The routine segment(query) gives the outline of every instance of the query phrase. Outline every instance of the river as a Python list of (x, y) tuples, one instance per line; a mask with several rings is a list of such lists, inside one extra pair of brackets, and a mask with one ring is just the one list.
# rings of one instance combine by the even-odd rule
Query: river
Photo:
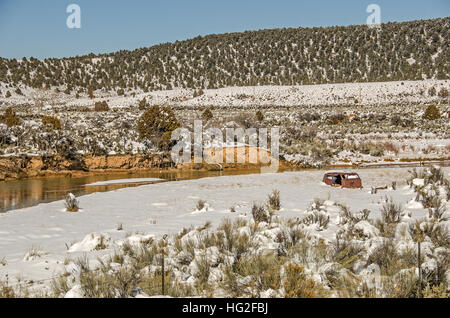
[[(174, 171), (123, 173), (115, 173), (78, 177), (74, 178), (70, 177), (54, 177), (31, 179), (7, 181), (0, 181), (0, 213), (16, 209), (24, 208), (58, 200), (64, 199), (69, 192), (79, 196), (97, 192), (102, 192), (114, 190), (126, 187), (133, 187), (145, 184), (160, 182), (164, 182), (211, 177), (234, 175), (252, 174), (259, 173), (259, 168), (250, 169), (215, 171)], [(108, 185), (90, 186), (86, 186), (92, 183), (113, 180), (126, 180), (132, 178), (158, 178), (162, 180), (149, 182), (131, 183), (117, 183)], [(364, 168), (385, 168), (390, 166), (390, 165), (378, 165), (374, 166), (368, 166)], [(440, 166), (449, 166), (449, 162), (444, 162), (437, 164)], [(410, 164), (401, 166), (417, 167), (417, 164)], [(398, 167), (398, 164), (391, 167)]]
[[(259, 169), (247, 169), (245, 170), (209, 171), (175, 171), (123, 173), (115, 173), (77, 177), (54, 177), (31, 179), (7, 181), (0, 181), (0, 213), (8, 211), (37, 205), (41, 203), (45, 203), (63, 199), (69, 192), (79, 196), (97, 192), (102, 192), (109, 191), (126, 187), (134, 187), (144, 184), (202, 178), (207, 177), (214, 177), (224, 175), (238, 175), (259, 173)], [(158, 178), (162, 180), (147, 182), (125, 183), (119, 183), (107, 185), (87, 186), (92, 183), (113, 180), (124, 180), (124, 182), (132, 178)]]

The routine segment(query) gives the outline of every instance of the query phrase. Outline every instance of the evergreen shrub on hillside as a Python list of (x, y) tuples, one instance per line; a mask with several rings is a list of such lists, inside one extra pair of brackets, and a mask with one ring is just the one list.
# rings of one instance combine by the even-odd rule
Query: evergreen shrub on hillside
[(428, 120), (435, 120), (440, 118), (441, 117), (440, 112), (436, 105), (430, 105), (426, 110), (422, 118)]
[(17, 116), (14, 110), (10, 107), (6, 109), (4, 115), (2, 116), (0, 116), (0, 122), (2, 122), (8, 126), (9, 127), (15, 126), (19, 125), (21, 121), (19, 116)]
[(53, 130), (57, 130), (61, 129), (61, 124), (60, 120), (56, 117), (50, 116), (43, 116), (42, 118), (42, 122), (44, 126), (48, 126), (52, 128)]
[(138, 120), (137, 126), (139, 135), (141, 139), (148, 139), (155, 143), (159, 149), (168, 149), (170, 144), (171, 134), (174, 130), (180, 127), (180, 125), (174, 113), (170, 107), (155, 105), (145, 111)]

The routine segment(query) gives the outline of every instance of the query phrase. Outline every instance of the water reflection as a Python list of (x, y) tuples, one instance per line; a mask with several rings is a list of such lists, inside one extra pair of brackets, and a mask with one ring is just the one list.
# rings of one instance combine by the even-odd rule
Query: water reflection
[(165, 181), (173, 181), (225, 175), (247, 174), (258, 173), (259, 169), (248, 169), (244, 170), (236, 170), (223, 172), (217, 171), (184, 171), (162, 172), (144, 172), (124, 174), (125, 173), (113, 173), (106, 175), (89, 176), (73, 178), (69, 177), (55, 177), (25, 180), (3, 181), (0, 182), (0, 212), (5, 212), (10, 210), (33, 206), (42, 203), (50, 202), (63, 199), (70, 192), (78, 196), (96, 192), (102, 192), (114, 190), (127, 187), (133, 187), (154, 182), (103, 185), (95, 186), (84, 186), (88, 184), (101, 181), (135, 178), (159, 178)]
[[(135, 187), (143, 184), (116, 184), (96, 186), (84, 186), (88, 184), (101, 181), (136, 178), (158, 178), (167, 181), (174, 181), (207, 177), (212, 177), (224, 175), (234, 175), (253, 174), (261, 172), (258, 168), (253, 168), (249, 169), (242, 169), (222, 171), (182, 171), (160, 172), (116, 173), (112, 173), (105, 175), (88, 176), (75, 178), (67, 177), (55, 177), (27, 180), (5, 181), (0, 181), (0, 213), (15, 209), (33, 206), (39, 204), (63, 199), (67, 194), (71, 192), (78, 196), (96, 192), (104, 192), (129, 187)], [(390, 165), (385, 165), (369, 166), (365, 168), (386, 168)], [(436, 164), (440, 166), (449, 166), (449, 162), (446, 161)], [(412, 163), (403, 165), (403, 167), (417, 167), (417, 164)], [(433, 163), (424, 163), (423, 165), (428, 166), (433, 165)], [(339, 170), (348, 169), (346, 168), (340, 168)], [(291, 170), (300, 170), (298, 169), (288, 169)], [(286, 170), (280, 169), (281, 172)]]

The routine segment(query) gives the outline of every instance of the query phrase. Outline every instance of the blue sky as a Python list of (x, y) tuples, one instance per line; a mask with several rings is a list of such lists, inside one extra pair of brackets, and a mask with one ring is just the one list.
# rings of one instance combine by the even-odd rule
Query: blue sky
[[(291, 0), (111, 0), (0, 0), (0, 56), (10, 58), (34, 57), (38, 58), (75, 56), (91, 53), (105, 53), (125, 49), (133, 49), (161, 43), (187, 39), (200, 35), (284, 27), (301, 27), (364, 24), (367, 18), (366, 7), (373, 3), (380, 5), (382, 22), (415, 20), (450, 16), (450, 0), (368, 0), (313, 0), (309, 1)], [(66, 7), (73, 2), (81, 7), (81, 29), (69, 29), (66, 25), (67, 16)]]

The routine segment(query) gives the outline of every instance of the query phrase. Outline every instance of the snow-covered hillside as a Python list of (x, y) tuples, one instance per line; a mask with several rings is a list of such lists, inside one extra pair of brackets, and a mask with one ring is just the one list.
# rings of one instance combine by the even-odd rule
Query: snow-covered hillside
[(58, 89), (69, 94), (88, 95), (90, 90), (102, 89), (120, 94), (129, 93), (134, 87), (146, 91), (166, 90), (174, 88), (200, 89), (239, 86), (282, 85), (304, 85), (313, 84), (367, 82), (399, 80), (450, 79), (449, 48), (449, 35), (450, 17), (445, 18), (381, 24), (381, 29), (371, 29), (364, 25), (360, 25), (313, 28), (285, 28), (201, 36), (188, 40), (162, 44), (130, 51), (122, 50), (114, 53), (42, 60), (33, 58), (17, 60), (0, 58), (0, 80), (11, 85), (7, 90), (1, 90), (0, 95), (4, 96), (27, 87)]

